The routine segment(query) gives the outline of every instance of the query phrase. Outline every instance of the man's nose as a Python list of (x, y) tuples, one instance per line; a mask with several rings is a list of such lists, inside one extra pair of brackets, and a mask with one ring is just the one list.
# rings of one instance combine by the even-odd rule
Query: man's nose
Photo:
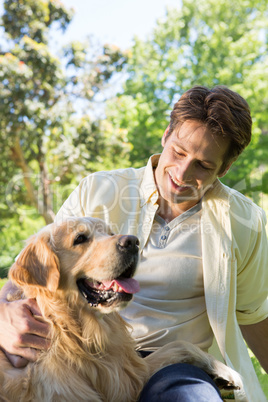
[(188, 160), (183, 160), (182, 162), (181, 160), (177, 168), (176, 175), (177, 179), (182, 183), (187, 183), (192, 178), (193, 174), (193, 165), (192, 161)]

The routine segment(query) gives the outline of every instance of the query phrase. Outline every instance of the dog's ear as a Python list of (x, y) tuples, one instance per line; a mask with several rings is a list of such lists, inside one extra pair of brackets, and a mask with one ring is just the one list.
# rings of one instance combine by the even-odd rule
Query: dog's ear
[(59, 283), (60, 272), (59, 271), (59, 261), (55, 253), (51, 249), (49, 245), (49, 233), (43, 233), (32, 237), (27, 245), (20, 254), (15, 262), (10, 269), (9, 274), (9, 278), (15, 283), (20, 286), (29, 285), (40, 287), (45, 287), (52, 292), (57, 290)]

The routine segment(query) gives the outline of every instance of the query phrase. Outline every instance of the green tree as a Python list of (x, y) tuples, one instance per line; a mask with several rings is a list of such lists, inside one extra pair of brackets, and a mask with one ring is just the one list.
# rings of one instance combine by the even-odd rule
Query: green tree
[(72, 10), (67, 10), (60, 0), (5, 0), (1, 26), (3, 33), (0, 42), (0, 153), (0, 213), (1, 245), (0, 266), (7, 267), (22, 245), (18, 240), (27, 237), (40, 226), (53, 220), (54, 215), (77, 181), (93, 170), (110, 168), (117, 165), (127, 165), (130, 146), (124, 131), (119, 128), (114, 130), (110, 123), (103, 121), (101, 104), (109, 93), (109, 86), (114, 74), (121, 71), (127, 60), (127, 54), (121, 52), (119, 48), (111, 45), (97, 46), (93, 40), (87, 40), (83, 43), (75, 42), (58, 51), (51, 46), (50, 36), (54, 29), (66, 30), (73, 14)]
[[(160, 151), (160, 139), (167, 124), (167, 118), (173, 105), (184, 91), (197, 84), (211, 87), (217, 85), (226, 85), (246, 98), (251, 108), (254, 122), (252, 144), (235, 165), (226, 178), (229, 185), (240, 182), (262, 163), (266, 164), (267, 159), (268, 107), (268, 57), (267, 50), (268, 0), (243, 0), (236, 2), (229, 0), (201, 0), (197, 2), (183, 0), (181, 9), (168, 9), (165, 18), (158, 21), (154, 30), (147, 40), (143, 41), (136, 38), (128, 64), (128, 75), (123, 92), (113, 103), (108, 104), (107, 114), (115, 126), (127, 130), (128, 137), (133, 146), (130, 157), (132, 164), (139, 166), (145, 163), (151, 153)], [(251, 191), (250, 184), (243, 182), (242, 191)]]
[[(65, 31), (72, 17), (72, 11), (65, 8), (62, 2), (55, 0), (44, 0), (37, 2), (33, 0), (5, 0), (2, 22), (6, 37), (5, 49), (0, 56), (0, 105), (1, 153), (4, 157), (0, 161), (2, 195), (11, 206), (19, 204), (32, 205), (44, 218), (47, 223), (53, 221), (55, 208), (51, 186), (56, 179), (58, 185), (78, 179), (87, 172), (107, 163), (108, 167), (122, 159), (126, 160), (129, 148), (122, 130), (115, 130), (87, 114), (95, 95), (103, 91), (114, 73), (122, 69), (126, 61), (126, 56), (116, 47), (107, 44), (100, 50), (88, 43), (73, 42), (64, 49), (61, 60), (54, 55), (49, 45), (49, 36), (52, 26), (56, 25)], [(79, 118), (76, 105), (79, 99)]]
[[(111, 127), (92, 117), (86, 112), (95, 95), (103, 91), (114, 73), (121, 70), (126, 61), (125, 55), (116, 47), (109, 45), (97, 49), (89, 43), (73, 42), (64, 49), (61, 60), (54, 55), (49, 45), (49, 34), (54, 25), (65, 31), (72, 17), (72, 11), (66, 9), (61, 1), (7, 0), (4, 3), (4, 12), (2, 23), (6, 37), (5, 49), (0, 56), (0, 105), (1, 153), (4, 157), (0, 161), (2, 195), (11, 206), (20, 204), (31, 205), (42, 215), (47, 223), (53, 221), (55, 208), (51, 186), (56, 179), (58, 184), (65, 184), (78, 179), (87, 172), (107, 164), (107, 168), (128, 155), (129, 145), (123, 138), (124, 131), (120, 130), (114, 131)], [(79, 101), (80, 114), (78, 118), (76, 105)], [(104, 154), (105, 147), (109, 151)]]
[[(48, 184), (44, 142), (46, 133), (52, 129), (58, 123), (53, 109), (58, 100), (59, 93), (65, 85), (59, 61), (48, 49), (48, 32), (52, 23), (57, 21), (65, 29), (72, 15), (57, 2), (39, 1), (5, 1), (4, 6), (5, 10), (2, 21), (10, 46), (9, 52), (5, 52), (0, 58), (0, 67), (1, 81), (0, 88), (1, 138), (5, 153), (13, 163), (9, 172), (12, 176), (20, 170), (26, 189), (24, 202), (35, 206), (44, 217), (46, 222), (50, 222), (53, 218), (53, 212), (50, 200)], [(32, 179), (37, 171), (40, 175), (42, 185), (41, 198), (37, 193)], [(10, 174), (5, 180), (10, 180)]]

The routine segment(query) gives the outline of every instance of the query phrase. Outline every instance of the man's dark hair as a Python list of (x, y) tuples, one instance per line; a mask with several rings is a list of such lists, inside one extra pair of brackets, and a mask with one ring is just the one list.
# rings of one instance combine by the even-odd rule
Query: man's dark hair
[(171, 112), (169, 129), (167, 137), (175, 130), (179, 129), (182, 124), (188, 120), (196, 120), (202, 122), (208, 129), (212, 135), (219, 136), (230, 141), (229, 147), (225, 156), (221, 172), (224, 171), (227, 165), (238, 157), (250, 142), (251, 138), (251, 133), (252, 121), (249, 107), (245, 99), (235, 92), (224, 86), (217, 86), (211, 89), (201, 86), (196, 86), (184, 93), (176, 104)]

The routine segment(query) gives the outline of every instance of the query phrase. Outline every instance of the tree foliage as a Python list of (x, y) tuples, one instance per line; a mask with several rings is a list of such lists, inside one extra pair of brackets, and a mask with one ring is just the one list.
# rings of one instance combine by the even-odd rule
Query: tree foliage
[[(109, 45), (91, 51), (88, 43), (75, 42), (66, 47), (60, 59), (51, 48), (49, 40), (49, 32), (55, 25), (65, 31), (72, 18), (72, 11), (65, 8), (62, 2), (55, 0), (43, 0), (37, 2), (33, 0), (5, 0), (2, 22), (7, 41), (5, 45), (9, 50), (0, 54), (0, 108), (1, 150), (4, 157), (0, 162), (2, 186), (2, 196), (8, 191), (11, 205), (15, 206), (19, 203), (34, 206), (49, 224), (53, 219), (55, 210), (51, 185), (55, 180), (61, 183), (69, 183), (73, 180), (77, 180), (106, 161), (116, 163), (129, 151), (127, 142), (122, 140), (122, 130), (115, 132), (107, 125), (102, 124), (88, 113), (95, 95), (102, 92), (114, 73), (121, 70), (126, 61), (124, 54), (116, 47)], [(78, 118), (75, 104), (79, 98), (81, 107)], [(103, 153), (106, 146), (112, 157)], [(14, 191), (17, 186), (20, 191)], [(111, 139), (116, 140), (112, 144)]]
[(4, 242), (7, 247), (2, 255), (15, 254), (15, 247), (11, 248), (12, 241), (17, 244), (20, 236), (19, 226), (31, 230), (30, 217), (40, 225), (53, 219), (54, 215), (78, 180), (93, 171), (120, 167), (144, 165), (151, 154), (161, 151), (160, 139), (168, 123), (168, 117), (173, 105), (184, 91), (197, 84), (213, 87), (218, 84), (226, 85), (246, 98), (251, 108), (254, 122), (252, 143), (238, 160), (225, 178), (225, 182), (241, 191), (258, 198), (260, 191), (268, 192), (267, 180), (268, 136), (268, 60), (267, 47), (268, 17), (268, 0), (242, 0), (235, 2), (228, 0), (201, 0), (197, 2), (183, 0), (181, 7), (167, 10), (165, 16), (157, 22), (150, 36), (145, 41), (136, 37), (133, 46), (126, 52), (112, 45), (99, 46), (92, 38), (80, 42), (74, 41), (61, 50), (55, 50), (51, 38), (57, 28), (64, 32), (72, 19), (73, 11), (67, 9), (60, 0), (5, 0), (1, 25), (4, 35), (0, 41), (0, 152), (0, 206), (1, 228), (8, 227), (12, 240)]

